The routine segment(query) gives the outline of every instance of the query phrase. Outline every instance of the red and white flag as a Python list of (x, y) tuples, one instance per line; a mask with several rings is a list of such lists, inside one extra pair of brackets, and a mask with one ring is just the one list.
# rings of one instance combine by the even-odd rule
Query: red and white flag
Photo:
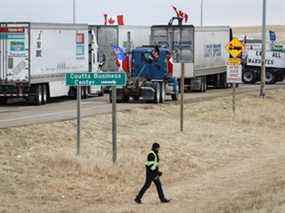
[(174, 6), (172, 4), (172, 7), (176, 14), (177, 18), (179, 18), (183, 19), (183, 20), (186, 24), (188, 22), (189, 16), (187, 13), (182, 11), (183, 10), (179, 10)]
[(125, 25), (124, 16), (125, 15), (109, 16), (108, 14), (104, 14), (104, 25)]

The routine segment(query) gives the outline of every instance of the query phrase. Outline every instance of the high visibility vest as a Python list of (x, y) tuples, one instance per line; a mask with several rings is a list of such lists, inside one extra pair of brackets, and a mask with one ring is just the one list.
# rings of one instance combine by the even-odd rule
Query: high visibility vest
[(148, 161), (148, 159), (145, 163), (146, 166), (150, 166), (150, 167), (151, 170), (155, 170), (159, 165), (158, 159), (156, 153), (154, 151), (150, 151), (149, 155), (150, 154), (153, 154), (155, 156), (154, 161)]

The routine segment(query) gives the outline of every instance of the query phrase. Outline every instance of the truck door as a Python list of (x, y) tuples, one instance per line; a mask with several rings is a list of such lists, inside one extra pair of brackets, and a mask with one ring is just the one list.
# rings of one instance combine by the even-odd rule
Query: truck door
[(29, 54), (28, 39), (28, 28), (22, 25), (12, 24), (0, 24), (0, 80), (4, 80), (10, 82), (25, 82), (29, 80), (29, 57), (28, 52)]

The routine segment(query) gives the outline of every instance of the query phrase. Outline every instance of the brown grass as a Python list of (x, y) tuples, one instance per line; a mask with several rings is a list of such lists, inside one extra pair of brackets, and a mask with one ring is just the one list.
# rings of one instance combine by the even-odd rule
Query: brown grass
[[(114, 166), (112, 162), (111, 125), (111, 115), (101, 115), (83, 120), (81, 151), (80, 157), (76, 157), (75, 122), (63, 122), (0, 130), (0, 212), (129, 212), (252, 212), (285, 212), (285, 144), (285, 90), (271, 91), (264, 100), (253, 94), (241, 95), (237, 97), (237, 111), (234, 117), (231, 110), (231, 98), (218, 98), (211, 101), (185, 105), (185, 133), (179, 133), (179, 105), (160, 105), (147, 110), (135, 109), (129, 112), (119, 113), (118, 146), (118, 163)], [(159, 142), (161, 146), (161, 169), (164, 174), (162, 178), (167, 196), (174, 198), (170, 205), (160, 205), (154, 187), (145, 196), (143, 206), (135, 205), (132, 200), (144, 181), (144, 160), (152, 142)]]

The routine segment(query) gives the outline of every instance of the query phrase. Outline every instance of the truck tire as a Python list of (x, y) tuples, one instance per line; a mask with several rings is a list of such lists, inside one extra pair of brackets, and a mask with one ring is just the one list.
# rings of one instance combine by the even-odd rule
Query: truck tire
[(164, 103), (166, 98), (165, 84), (162, 82), (163, 83), (159, 83), (160, 87), (160, 103)]
[(173, 101), (177, 101), (179, 96), (179, 85), (176, 85), (176, 89), (175, 93), (171, 95), (171, 97)]
[(7, 102), (7, 98), (5, 97), (1, 97), (0, 100), (0, 105), (5, 105)]
[(160, 87), (159, 83), (156, 83), (155, 89), (154, 102), (154, 103), (159, 104), (160, 102), (160, 95), (161, 91), (160, 93)]
[(270, 71), (266, 71), (266, 76), (265, 80), (266, 84), (274, 84), (275, 82), (275, 77), (272, 71), (268, 70)]
[(43, 101), (43, 98), (42, 85), (38, 84), (39, 85), (34, 85), (35, 89), (34, 101), (34, 105), (41, 105)]
[(48, 91), (47, 86), (48, 85), (44, 84), (42, 86), (42, 103), (43, 105), (47, 103), (48, 99)]
[(88, 95), (87, 87), (81, 87), (81, 98), (83, 99), (87, 99)]
[(201, 84), (201, 92), (206, 92), (207, 90), (207, 78), (206, 77), (202, 77)]
[(242, 79), (244, 83), (248, 84), (252, 84), (256, 83), (256, 77), (255, 72), (251, 70), (249, 70), (245, 71), (242, 75)]

